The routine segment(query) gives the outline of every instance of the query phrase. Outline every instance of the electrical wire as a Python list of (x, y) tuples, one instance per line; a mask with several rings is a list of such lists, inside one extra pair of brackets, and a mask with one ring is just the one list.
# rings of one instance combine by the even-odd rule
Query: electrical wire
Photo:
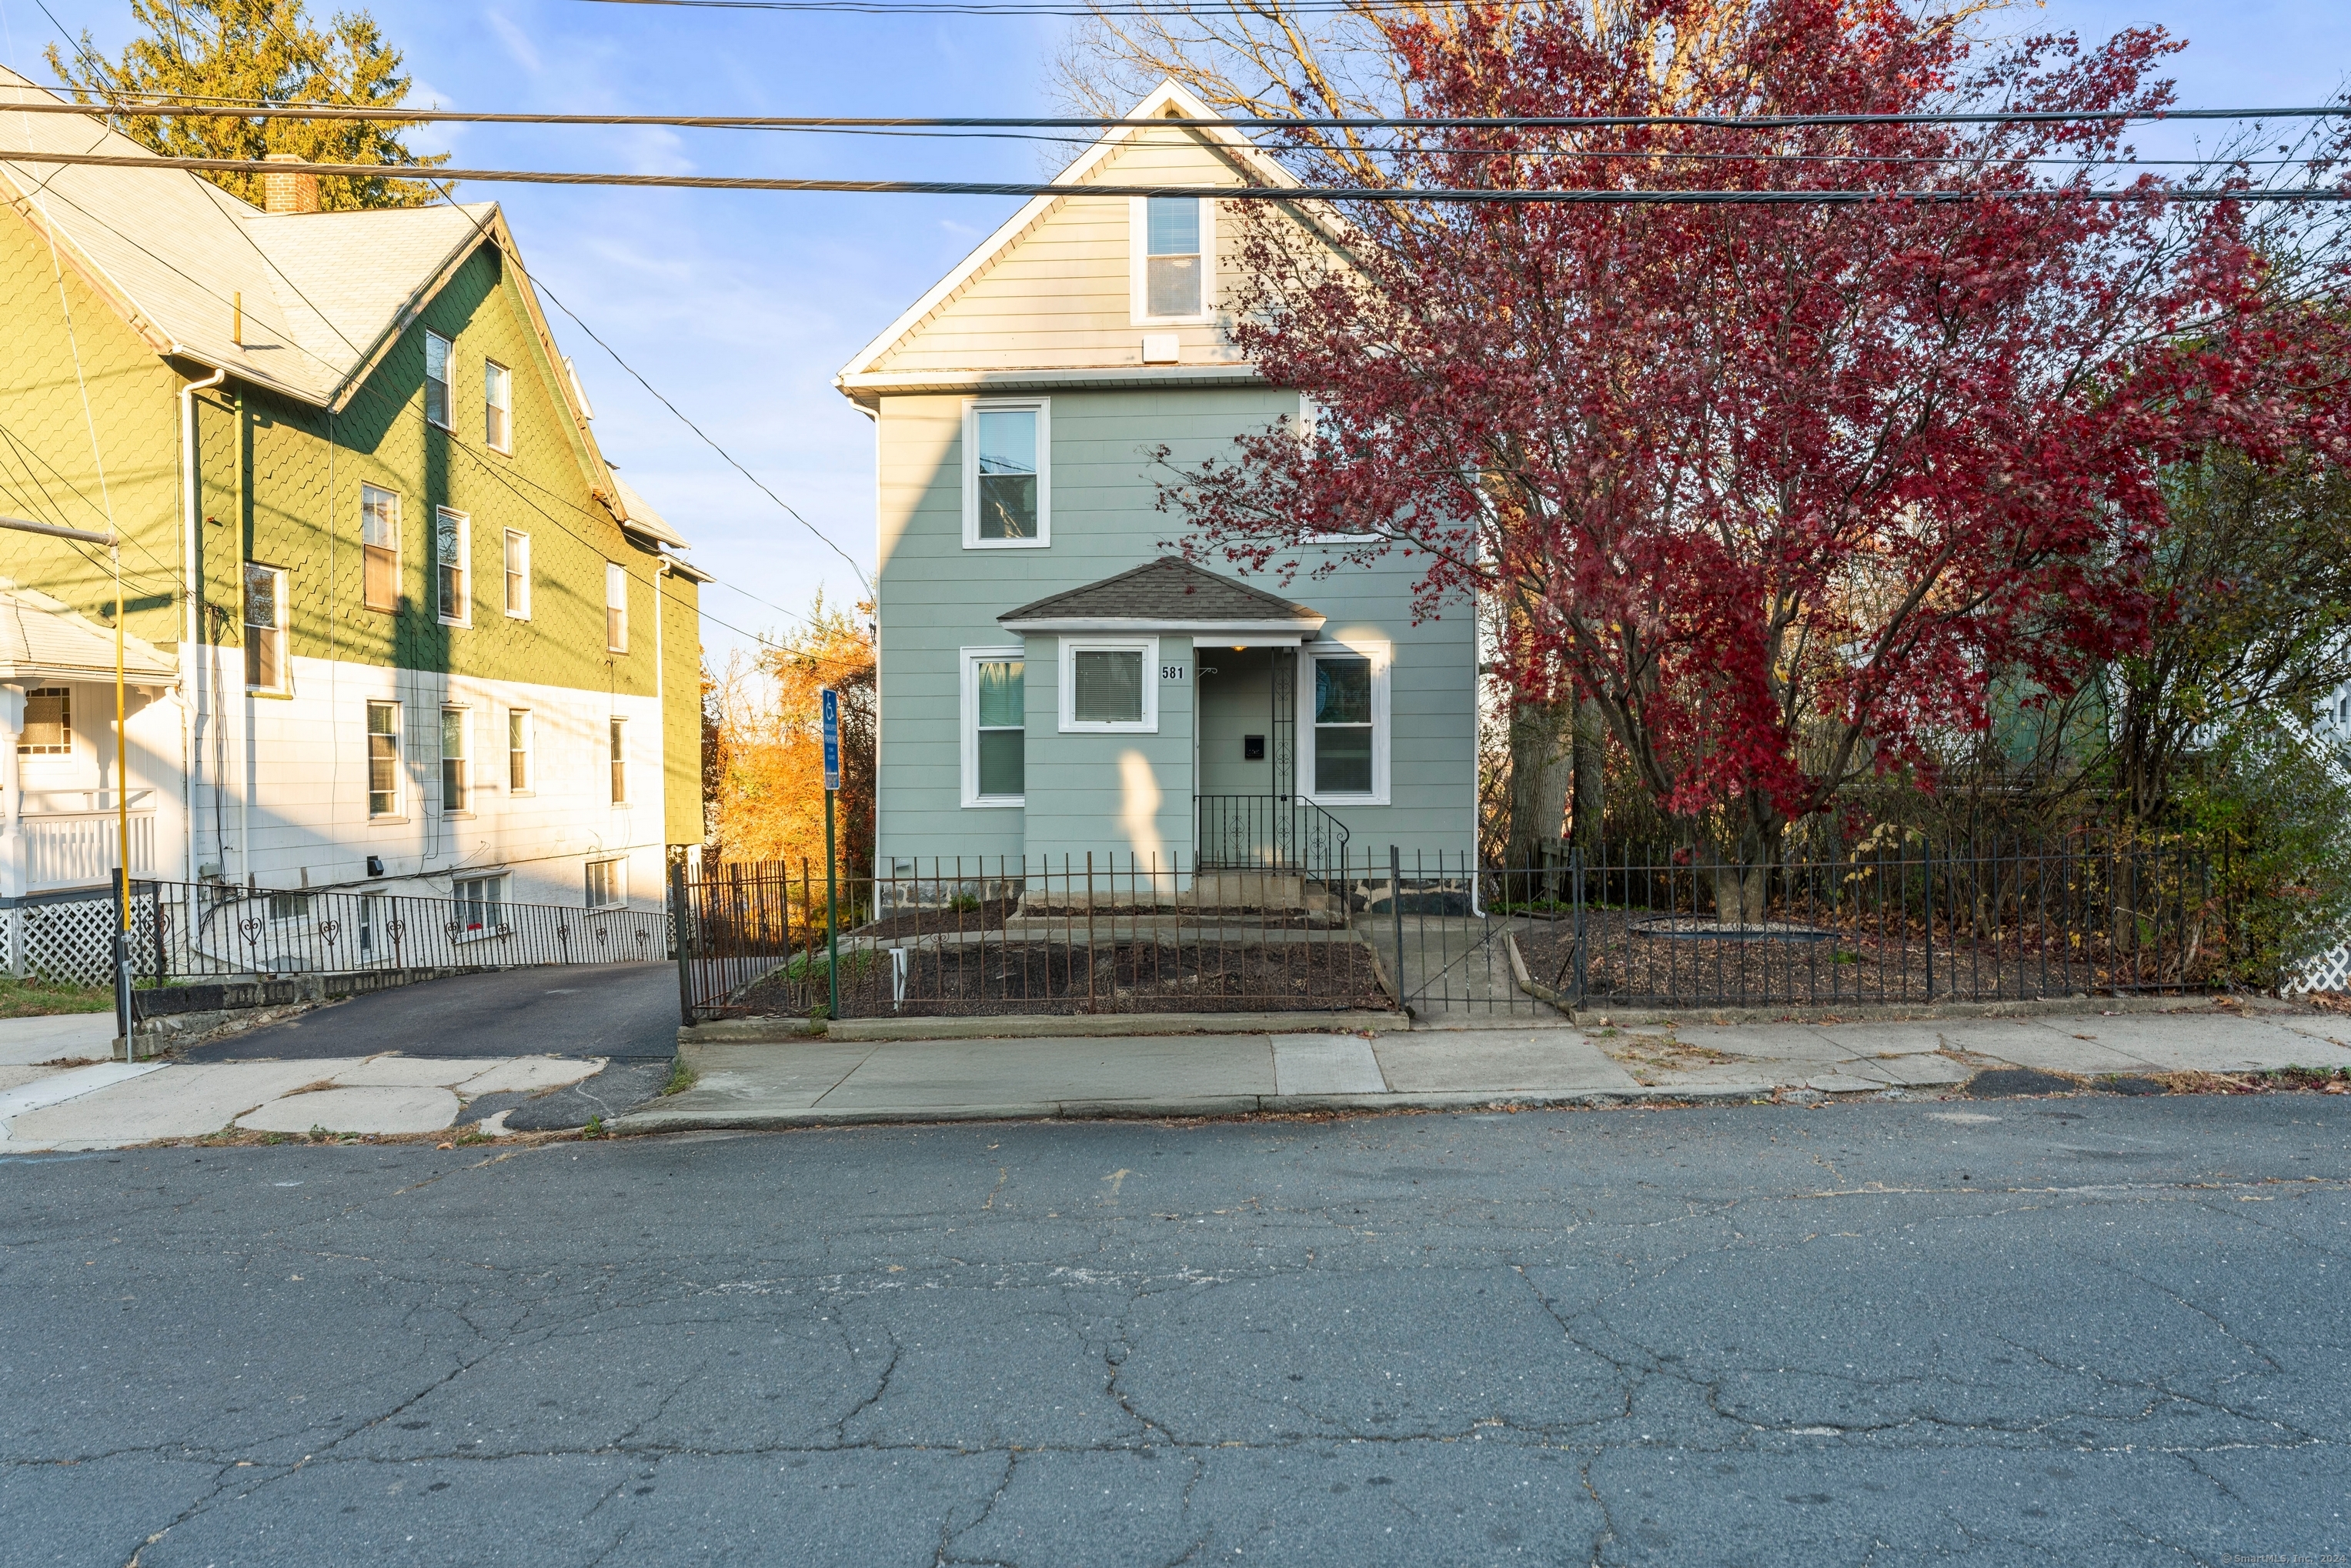
[(308, 173), (329, 177), (395, 178), (558, 185), (812, 193), (1013, 196), (1061, 195), (1102, 198), (1173, 196), (1245, 201), (1530, 205), (1855, 205), (1894, 202), (1944, 205), (2010, 201), (2059, 200), (2105, 203), (2351, 202), (2351, 187), (2039, 186), (2001, 191), (1970, 189), (1730, 189), (1296, 186), (1195, 184), (1142, 185), (1001, 182), (839, 180), (436, 168), (407, 165), (275, 162), (251, 160), (83, 154), (0, 150), (0, 162), (175, 169), (195, 172)]
[[(29, 112), (449, 123), (764, 130), (1092, 130), (1160, 128), (1265, 130), (1510, 130), (1659, 127), (1744, 130), (1887, 125), (2053, 124), (2351, 118), (2351, 104), (2241, 109), (2154, 109), (2060, 110), (1970, 110), (1761, 116), (1636, 115), (1459, 117), (1206, 117), (1059, 116), (1039, 117), (864, 117), (533, 113), (393, 107), (293, 104), (217, 95), (132, 92), (126, 98), (171, 97), (175, 103), (8, 103), (0, 107)], [(89, 92), (86, 87), (62, 83), (57, 91)], [(590, 0), (594, 3), (637, 4), (653, 0)]]

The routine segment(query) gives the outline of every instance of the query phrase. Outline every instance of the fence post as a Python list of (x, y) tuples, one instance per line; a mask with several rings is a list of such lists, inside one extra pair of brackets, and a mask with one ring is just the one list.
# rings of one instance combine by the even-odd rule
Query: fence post
[(1926, 927), (1925, 948), (1925, 986), (1927, 1001), (1931, 1002), (1934, 996), (1934, 962), (1933, 925), (1935, 914), (1933, 880), (1934, 874), (1930, 836), (1922, 834), (1922, 856)]
[(1404, 987), (1405, 972), (1403, 963), (1404, 925), (1401, 903), (1401, 871), (1400, 846), (1392, 843), (1390, 849), (1390, 892), (1395, 946), (1395, 981), (1398, 1011), (1409, 1013)]
[(154, 965), (155, 985), (160, 988), (169, 982), (166, 954), (167, 946), (163, 925), (163, 906), (161, 880), (152, 880), (149, 884), (151, 899), (151, 934)]
[(1584, 875), (1583, 852), (1579, 847), (1570, 850), (1570, 864), (1574, 954), (1574, 1003), (1577, 1008), (1583, 1006), (1588, 982), (1588, 967), (1585, 942)]
[(681, 858), (674, 861), (671, 867), (671, 890), (674, 938), (676, 955), (682, 1026), (690, 1027), (695, 1023), (694, 992), (691, 977), (691, 926), (686, 898), (685, 867)]

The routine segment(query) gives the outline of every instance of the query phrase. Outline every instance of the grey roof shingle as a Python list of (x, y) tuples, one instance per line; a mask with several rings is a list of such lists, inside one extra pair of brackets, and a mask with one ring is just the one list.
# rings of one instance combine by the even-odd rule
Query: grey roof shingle
[[(50, 596), (0, 577), (0, 679), (29, 683), (60, 680), (112, 680), (115, 665), (114, 632)], [(132, 684), (174, 684), (179, 676), (176, 660), (141, 638), (124, 637), (124, 669)]]
[(1308, 632), (1319, 628), (1325, 617), (1312, 609), (1174, 558), (1163, 558), (1110, 578), (1041, 599), (998, 616), (999, 622), (1010, 626), (1024, 622), (1071, 621), (1157, 621), (1171, 624), (1289, 622)]

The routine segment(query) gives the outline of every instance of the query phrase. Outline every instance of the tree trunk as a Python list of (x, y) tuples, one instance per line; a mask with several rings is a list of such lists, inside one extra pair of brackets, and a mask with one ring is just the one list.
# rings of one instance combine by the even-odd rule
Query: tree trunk
[(1523, 700), (1513, 706), (1510, 723), (1510, 777), (1509, 800), (1510, 821), (1505, 863), (1512, 869), (1540, 865), (1543, 843), (1562, 836), (1570, 781), (1573, 710), (1572, 700), (1543, 704)]
[(1573, 835), (1574, 843), (1589, 858), (1598, 851), (1603, 838), (1605, 805), (1605, 719), (1597, 702), (1587, 699), (1579, 704), (1574, 723), (1572, 750), (1573, 774)]
[(1714, 885), (1718, 924), (1750, 926), (1761, 925), (1766, 918), (1770, 868), (1777, 858), (1783, 826), (1756, 811), (1740, 811), (1725, 823), (1717, 843)]

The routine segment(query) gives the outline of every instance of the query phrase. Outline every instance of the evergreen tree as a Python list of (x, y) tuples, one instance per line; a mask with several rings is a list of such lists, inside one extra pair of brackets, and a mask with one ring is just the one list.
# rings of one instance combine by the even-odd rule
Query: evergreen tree
[[(133, 14), (146, 34), (130, 44), (118, 63), (100, 57), (85, 31), (69, 63), (52, 44), (46, 59), (78, 102), (109, 105), (113, 129), (164, 156), (259, 161), (273, 152), (292, 152), (317, 162), (433, 166), (446, 162), (448, 153), (419, 157), (402, 141), (414, 121), (343, 121), (158, 116), (137, 112), (158, 94), (187, 101), (389, 108), (402, 105), (412, 85), (401, 52), (388, 44), (369, 13), (336, 14), (327, 26), (313, 26), (300, 0), (131, 0)], [(435, 199), (441, 189), (424, 181), (376, 177), (319, 178), (320, 206), (327, 210), (422, 205)], [(221, 172), (203, 176), (256, 206), (263, 201), (261, 174)]]

